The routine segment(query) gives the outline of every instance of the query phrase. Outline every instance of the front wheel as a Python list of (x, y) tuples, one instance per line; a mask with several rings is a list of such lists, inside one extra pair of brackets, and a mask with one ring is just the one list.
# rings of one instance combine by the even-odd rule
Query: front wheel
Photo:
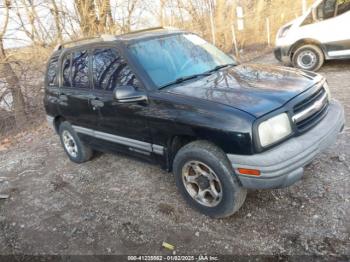
[(321, 49), (318, 47), (314, 45), (306, 45), (299, 47), (294, 53), (292, 59), (293, 66), (304, 70), (316, 71), (320, 69), (324, 62), (324, 55)]
[(175, 176), (176, 184), (180, 192), (188, 204), (202, 213), (212, 217), (218, 218), (230, 216), (240, 208), (244, 202), (246, 197), (246, 189), (242, 188), (234, 173), (232, 168), (224, 152), (213, 144), (205, 141), (196, 141), (185, 145), (176, 155), (173, 164), (173, 169)]

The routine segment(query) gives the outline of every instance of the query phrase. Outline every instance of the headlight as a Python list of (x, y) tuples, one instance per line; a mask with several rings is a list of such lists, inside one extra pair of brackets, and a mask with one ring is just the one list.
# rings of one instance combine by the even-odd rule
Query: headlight
[(286, 113), (282, 113), (267, 120), (263, 122), (258, 126), (258, 130), (260, 142), (261, 146), (265, 147), (278, 141), (287, 136), (292, 132), (290, 122), (287, 114)]
[(328, 83), (329, 82), (325, 81), (323, 86), (328, 96), (328, 99), (330, 102), (331, 98), (331, 94)]

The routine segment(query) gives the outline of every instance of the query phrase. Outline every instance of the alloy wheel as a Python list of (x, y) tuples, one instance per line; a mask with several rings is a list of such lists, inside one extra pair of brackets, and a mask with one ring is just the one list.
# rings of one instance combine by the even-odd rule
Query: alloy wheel
[(189, 195), (197, 202), (202, 205), (210, 207), (214, 207), (218, 205), (221, 201), (223, 195), (221, 182), (216, 174), (210, 167), (203, 163), (199, 161), (189, 161), (183, 166), (182, 171), (182, 180), (185, 187)]

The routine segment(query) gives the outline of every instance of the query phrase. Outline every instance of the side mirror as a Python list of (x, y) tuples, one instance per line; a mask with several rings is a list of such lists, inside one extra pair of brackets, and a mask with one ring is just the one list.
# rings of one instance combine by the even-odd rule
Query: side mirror
[(147, 97), (144, 91), (136, 90), (135, 86), (127, 85), (125, 86), (120, 86), (115, 88), (114, 93), (114, 98), (118, 101), (116, 102), (125, 103), (136, 102), (143, 101), (147, 101)]

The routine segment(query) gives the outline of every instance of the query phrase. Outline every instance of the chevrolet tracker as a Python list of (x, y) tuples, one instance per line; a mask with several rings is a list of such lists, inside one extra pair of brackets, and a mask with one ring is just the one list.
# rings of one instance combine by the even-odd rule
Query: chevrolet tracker
[(288, 68), (253, 64), (241, 64), (195, 34), (174, 29), (154, 28), (117, 36), (104, 35), (99, 37), (70, 42), (58, 46), (49, 60), (45, 81), (45, 95), (44, 102), (48, 120), (60, 137), (64, 150), (73, 162), (82, 163), (91, 159), (94, 151), (121, 152), (160, 164), (163, 169), (173, 172), (179, 191), (190, 206), (211, 217), (226, 217), (237, 211), (245, 201), (247, 189), (286, 188), (302, 178), (305, 165), (309, 164), (322, 150), (335, 142), (337, 135), (344, 127), (344, 112), (342, 106), (331, 97), (326, 79), (317, 73)]

